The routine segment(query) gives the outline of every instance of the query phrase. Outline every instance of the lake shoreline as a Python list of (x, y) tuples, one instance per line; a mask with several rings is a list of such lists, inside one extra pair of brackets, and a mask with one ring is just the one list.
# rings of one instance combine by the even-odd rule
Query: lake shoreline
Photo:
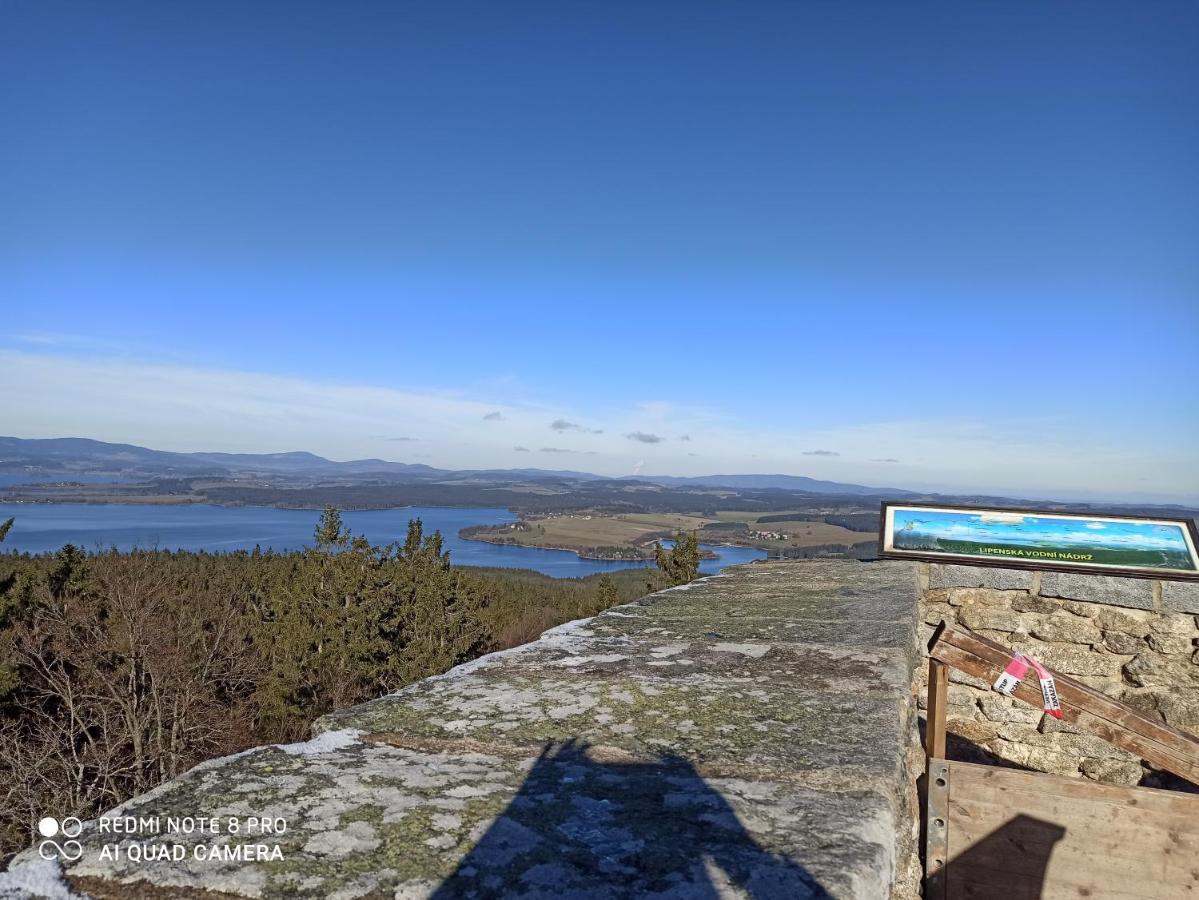
[[(0, 521), (15, 516), (16, 524), (0, 548), (0, 553), (55, 553), (68, 543), (87, 550), (127, 552), (134, 548), (223, 553), (260, 549), (283, 553), (310, 547), (321, 509), (195, 502), (184, 504), (133, 504), (0, 501)], [(580, 555), (577, 548), (542, 548), (460, 538), (460, 529), (477, 525), (494, 526), (515, 521), (518, 515), (506, 507), (408, 506), (341, 510), (346, 528), (379, 546), (403, 542), (410, 519), (421, 518), (426, 535), (439, 530), (454, 565), (494, 568), (528, 569), (553, 578), (576, 578), (598, 573), (651, 567), (653, 559), (602, 559)], [(708, 548), (700, 568), (707, 575), (729, 566), (767, 557), (767, 553), (739, 547)]]
[[(655, 560), (656, 554), (639, 557), (607, 556), (596, 555), (576, 548), (547, 545), (522, 544), (511, 541), (479, 535), (468, 535), (459, 533), (462, 540), (473, 540), (500, 546), (520, 547), (530, 549), (539, 549), (561, 551), (574, 553), (582, 559), (609, 562), (651, 562)], [(700, 559), (719, 559), (718, 555), (709, 550), (704, 550), (701, 544)], [(719, 546), (736, 547), (741, 545), (715, 542), (704, 542), (710, 546)]]

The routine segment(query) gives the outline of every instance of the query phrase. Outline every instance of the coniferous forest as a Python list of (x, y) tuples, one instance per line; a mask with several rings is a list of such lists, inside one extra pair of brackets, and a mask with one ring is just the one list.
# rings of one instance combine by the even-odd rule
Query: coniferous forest
[[(555, 579), (524, 570), (476, 569), (452, 566), (439, 533), (424, 534), (419, 520), (411, 521), (405, 542), (381, 547), (347, 531), (336, 509), (323, 514), (311, 546), (299, 552), (238, 552), (225, 554), (150, 550), (87, 553), (69, 545), (53, 555), (0, 554), (0, 852), (5, 857), (27, 845), (39, 815), (92, 817), (210, 758), (259, 744), (303, 740), (315, 718), (331, 710), (381, 695), (482, 654), (533, 640), (545, 629), (696, 576), (692, 539), (677, 556), (663, 553), (659, 570), (633, 569), (579, 579)], [(0, 541), (13, 523), (0, 525)]]

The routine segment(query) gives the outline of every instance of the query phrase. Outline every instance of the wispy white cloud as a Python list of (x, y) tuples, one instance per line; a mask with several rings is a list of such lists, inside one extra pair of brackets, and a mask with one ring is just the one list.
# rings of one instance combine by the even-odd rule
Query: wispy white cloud
[[(656, 402), (598, 414), (594, 409), (498, 402), (494, 395), (479, 399), (464, 391), (410, 390), (255, 372), (51, 350), (38, 350), (0, 349), (0, 431), (26, 437), (79, 436), (178, 450), (270, 451), (304, 449), (338, 460), (379, 455), (381, 440), (402, 451), (416, 444), (398, 438), (419, 436), (421, 450), (441, 466), (452, 468), (503, 467), (539, 445), (548, 423), (566, 423), (548, 451), (593, 454), (589, 468), (608, 475), (629, 473), (647, 444), (655, 445), (651, 474), (701, 474), (769, 471), (802, 474), (819, 451), (795, 448), (838, 448), (820, 454), (820, 478), (930, 490), (982, 492), (1020, 496), (1143, 498), (1192, 502), (1199, 500), (1199, 468), (1145, 441), (1130, 446), (1099, 442), (1043, 420), (992, 422), (948, 421), (868, 422), (817, 429), (778, 421), (746, 423), (716, 411)], [(703, 459), (691, 455), (686, 441), (661, 439), (664, 434), (702, 436)]]
[(428, 436), (435, 450), (480, 439), (487, 429), (481, 418), (495, 407), (447, 394), (337, 383), (260, 373), (103, 358), (81, 358), (0, 350), (0, 364), (8, 384), (0, 399), (6, 430), (33, 436), (79, 435), (114, 441), (131, 441), (165, 449), (186, 450), (226, 449), (254, 452), (305, 448), (336, 458), (356, 458), (397, 423)]

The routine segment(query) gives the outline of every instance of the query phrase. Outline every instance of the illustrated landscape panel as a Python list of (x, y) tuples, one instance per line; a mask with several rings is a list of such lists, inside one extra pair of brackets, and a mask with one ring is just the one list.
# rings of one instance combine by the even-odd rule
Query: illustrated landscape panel
[(1148, 519), (1026, 510), (942, 507), (886, 503), (883, 509), (881, 543), (882, 555), (933, 558), (957, 558), (970, 562), (1075, 570), (1094, 569), (1130, 574), (1188, 578), (1199, 576), (1194, 523), (1181, 519)]

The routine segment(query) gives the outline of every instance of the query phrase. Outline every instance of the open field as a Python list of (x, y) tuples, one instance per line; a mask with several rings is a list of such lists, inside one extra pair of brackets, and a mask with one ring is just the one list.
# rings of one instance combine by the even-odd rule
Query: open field
[(642, 547), (652, 535), (670, 529), (626, 520), (624, 518), (581, 513), (523, 519), (518, 523), (499, 525), (477, 530), (465, 529), (460, 533), (462, 537), (494, 542), (524, 546), (572, 550), (592, 558), (618, 558), (635, 559), (652, 557), (652, 550)]
[[(652, 554), (648, 546), (655, 538), (680, 531), (698, 531), (701, 541), (749, 546), (782, 552), (786, 548), (850, 545), (869, 539), (868, 535), (818, 521), (791, 520), (759, 525), (754, 522), (758, 514), (739, 512), (718, 512), (712, 517), (663, 513), (638, 513), (613, 516), (585, 512), (574, 514), (527, 518), (518, 524), (496, 526), (462, 535), (476, 539), (525, 546), (574, 550), (583, 554), (612, 558), (619, 548), (626, 551), (620, 558), (632, 558), (635, 553), (647, 558)], [(754, 531), (786, 534), (784, 539), (754, 535)], [(707, 525), (728, 525), (728, 529), (703, 529)]]
[(615, 517), (619, 520), (643, 526), (652, 531), (670, 530), (675, 531), (688, 531), (695, 530), (715, 520), (711, 518), (674, 514), (625, 514)]
[(758, 525), (750, 522), (750, 529), (754, 531), (779, 532), (787, 535), (786, 539), (780, 541), (764, 540), (756, 545), (765, 547), (786, 546), (811, 546), (837, 543), (852, 544), (871, 539), (871, 534), (852, 531), (843, 527), (820, 522), (791, 520)]

